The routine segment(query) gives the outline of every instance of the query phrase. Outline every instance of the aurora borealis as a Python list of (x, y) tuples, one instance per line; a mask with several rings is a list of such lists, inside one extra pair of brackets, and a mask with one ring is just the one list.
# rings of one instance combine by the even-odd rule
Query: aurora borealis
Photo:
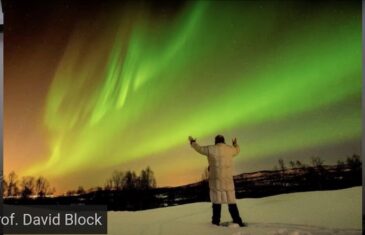
[(361, 2), (340, 1), (329, 4), (325, 2), (263, 1), (195, 1), (152, 4), (147, 2), (103, 3), (96, 1), (87, 6), (69, 1), (61, 1), (57, 4), (43, 6), (43, 10), (32, 7), (32, 13), (16, 3), (5, 17), (5, 172), (14, 170), (23, 175), (44, 175), (61, 191), (83, 185), (87, 187), (101, 185), (114, 169), (132, 169), (138, 171), (148, 165), (155, 171), (158, 185), (175, 185), (198, 181), (207, 161), (190, 149), (187, 138), (190, 134), (203, 144), (210, 144), (217, 133), (225, 134), (227, 140), (237, 136), (242, 151), (235, 161), (236, 173), (272, 168), (278, 158), (308, 161), (311, 156), (320, 155), (328, 163), (334, 163), (347, 155), (360, 152), (361, 138)]

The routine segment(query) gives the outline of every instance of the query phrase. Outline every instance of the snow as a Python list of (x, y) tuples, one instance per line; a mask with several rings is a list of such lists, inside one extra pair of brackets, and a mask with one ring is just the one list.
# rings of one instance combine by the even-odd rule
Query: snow
[[(362, 226), (362, 187), (355, 187), (347, 189), (330, 191), (321, 191), (286, 194), (256, 199), (239, 199), (237, 202), (242, 219), (248, 223), (248, 227), (241, 228), (227, 227), (218, 227), (210, 224), (211, 214), (211, 203), (196, 203), (185, 205), (134, 212), (108, 212), (108, 234), (127, 234), (131, 235), (135, 234), (162, 235), (209, 234), (213, 235), (217, 234), (244, 235), (312, 235), (317, 234), (322, 235), (336, 234), (353, 235), (362, 234), (361, 230)], [(222, 206), (222, 222), (231, 221), (227, 206)]]

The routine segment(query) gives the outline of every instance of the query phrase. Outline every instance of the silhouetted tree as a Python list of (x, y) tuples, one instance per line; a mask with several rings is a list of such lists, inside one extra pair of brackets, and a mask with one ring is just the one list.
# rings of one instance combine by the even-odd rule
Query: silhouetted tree
[(50, 185), (48, 181), (48, 180), (41, 176), (37, 178), (35, 182), (35, 192), (38, 197), (44, 197), (48, 194), (50, 193)]
[(117, 171), (115, 171), (113, 172), (111, 177), (107, 180), (106, 187), (104, 188), (108, 189), (117, 190), (122, 190), (124, 186), (124, 176), (125, 176), (124, 172), (115, 170)]
[(139, 188), (143, 190), (154, 188), (156, 187), (156, 181), (154, 176), (154, 172), (149, 168), (151, 167), (147, 167), (146, 169), (141, 171), (141, 173), (139, 177)]
[(35, 182), (35, 181), (34, 177), (30, 176), (26, 176), (22, 178), (21, 185), (22, 189), (21, 190), (21, 195), (23, 198), (27, 198), (34, 194)]
[(124, 182), (123, 187), (124, 185), (123, 189), (130, 190), (136, 189), (138, 184), (138, 178), (134, 171), (127, 171), (124, 176), (123, 180)]
[(81, 195), (86, 193), (85, 189), (81, 186), (80, 185), (76, 191), (76, 194)]
[(302, 162), (298, 160), (297, 159), (296, 163), (295, 163), (297, 168), (301, 168), (301, 170), (304, 166), (304, 164), (302, 164)]
[(66, 192), (66, 196), (74, 196), (76, 193), (76, 191), (74, 190), (69, 190)]
[(278, 161), (279, 165), (279, 169), (284, 172), (285, 170), (286, 172), (286, 168), (285, 163), (283, 159), (279, 159)]
[(17, 196), (19, 194), (18, 181), (18, 177), (14, 171), (13, 171), (9, 173), (8, 178), (7, 196), (13, 197), (11, 196)]
[(353, 156), (349, 157), (347, 157), (346, 162), (350, 169), (355, 172), (356, 171), (361, 171), (362, 162), (359, 155), (354, 154)]
[(353, 184), (356, 185), (361, 184), (362, 182), (362, 162), (359, 155), (354, 154), (353, 156), (349, 157), (347, 157), (346, 162), (351, 171), (350, 172), (352, 179)]
[(103, 188), (99, 186), (95, 188), (95, 192), (96, 190), (98, 192), (103, 191)]
[(107, 190), (112, 190), (113, 188), (113, 183), (111, 179), (112, 178), (108, 178), (106, 181), (105, 186), (104, 184), (104, 189)]

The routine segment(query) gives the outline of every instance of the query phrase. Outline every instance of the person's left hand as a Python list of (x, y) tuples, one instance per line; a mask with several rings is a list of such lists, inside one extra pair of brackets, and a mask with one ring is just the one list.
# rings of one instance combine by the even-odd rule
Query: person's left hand
[(232, 142), (233, 146), (237, 146), (237, 138), (233, 138), (235, 139), (232, 139)]

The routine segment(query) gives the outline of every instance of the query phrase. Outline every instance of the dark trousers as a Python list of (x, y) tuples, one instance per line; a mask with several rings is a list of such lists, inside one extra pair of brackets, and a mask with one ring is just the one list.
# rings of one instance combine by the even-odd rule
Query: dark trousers
[[(228, 204), (229, 211), (231, 216), (234, 223), (242, 224), (242, 220), (239, 214), (238, 208), (236, 204)], [(212, 223), (218, 225), (219, 225), (220, 221), (221, 213), (221, 204), (217, 204), (213, 203), (212, 206), (213, 210)]]

